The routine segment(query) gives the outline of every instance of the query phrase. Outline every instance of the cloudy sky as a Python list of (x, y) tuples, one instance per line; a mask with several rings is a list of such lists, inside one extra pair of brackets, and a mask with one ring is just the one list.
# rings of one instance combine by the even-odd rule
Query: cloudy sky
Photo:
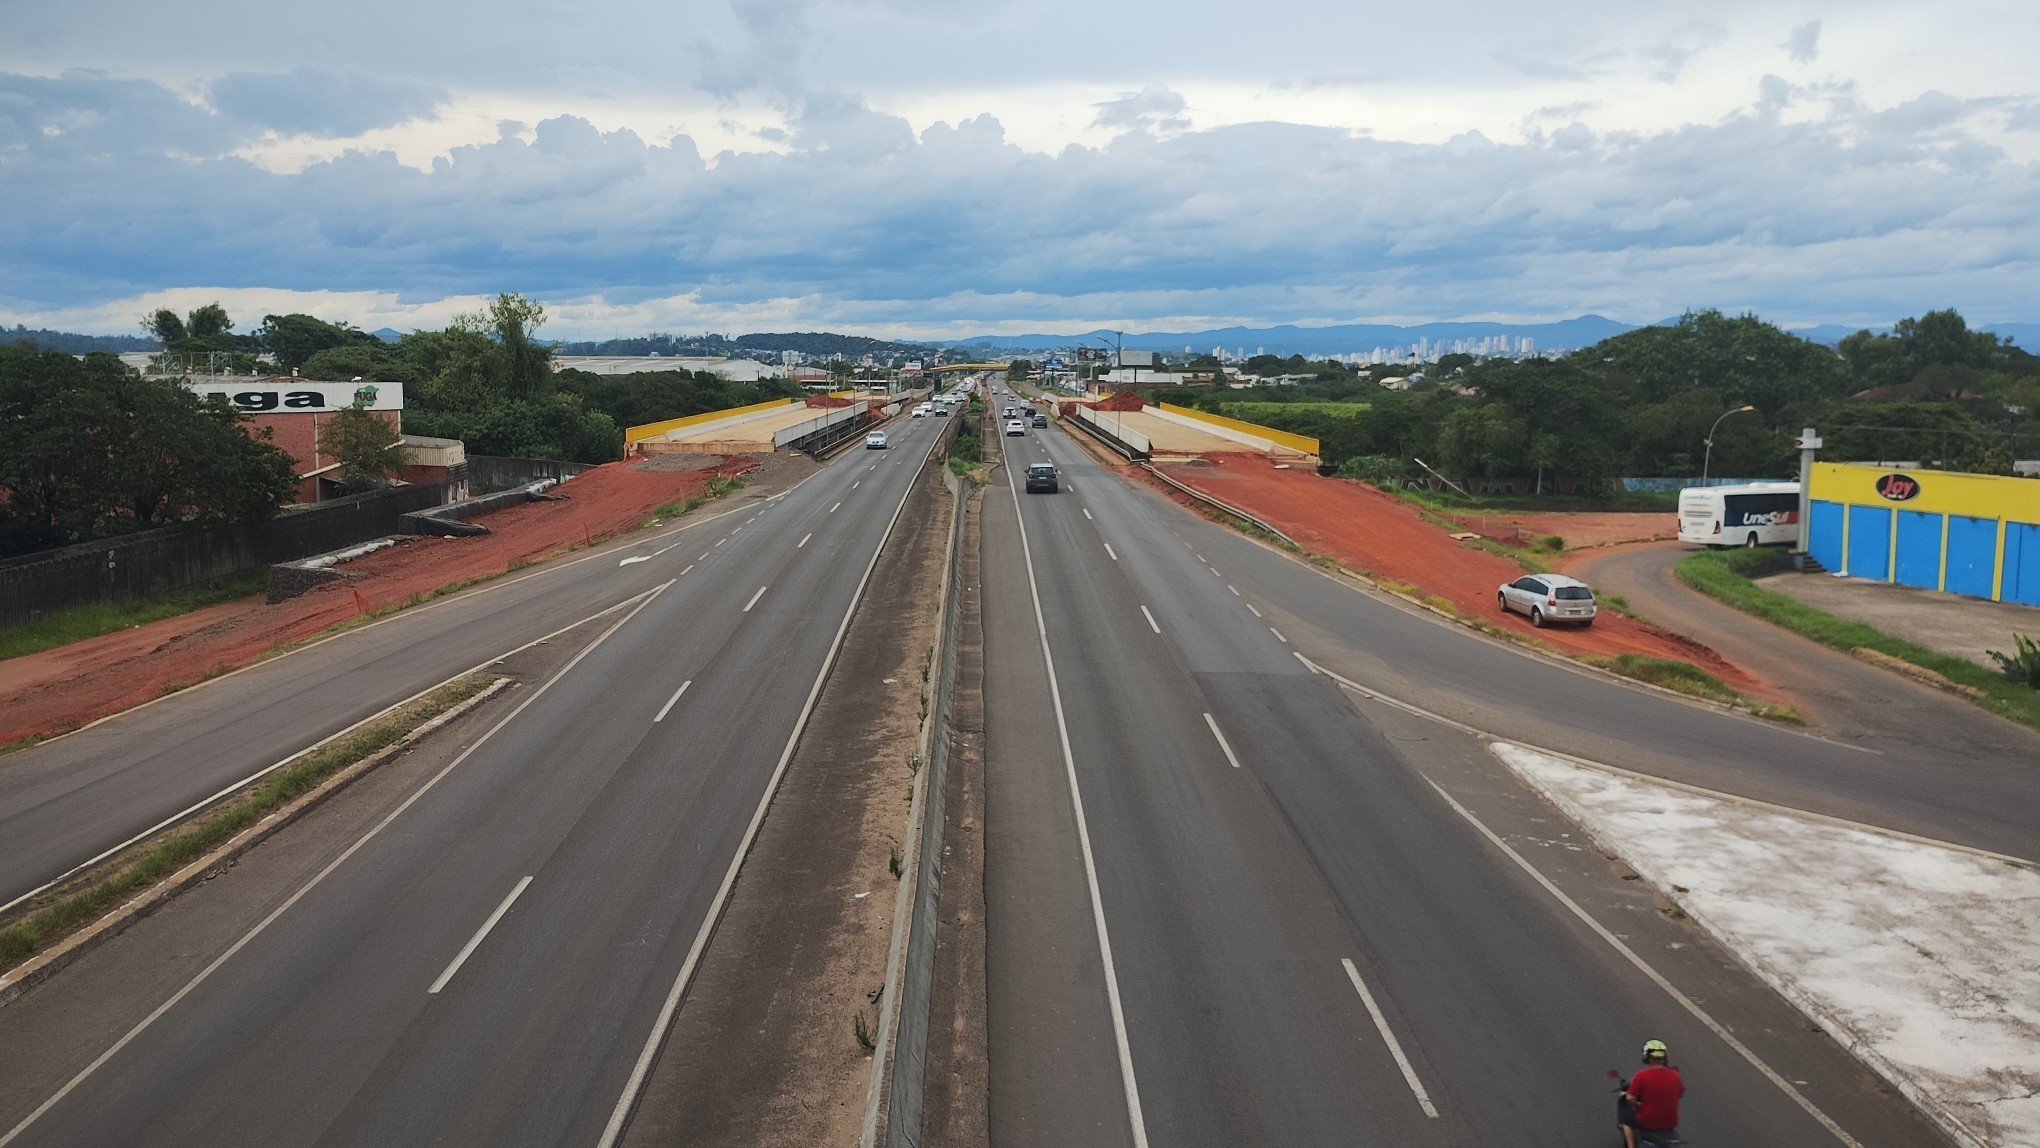
[(1785, 324), (1878, 323), (1948, 305), (1979, 322), (2040, 321), (2040, 13), (2033, 1), (1722, 0), (1705, 5), (1470, 0), (1388, 5), (1366, 0), (808, 0), (356, 0), (348, 5), (222, 0), (181, 9), (133, 0), (15, 0), (0, 51), (0, 322), (128, 333), (147, 308), (221, 301), (248, 327), (267, 311), (301, 310), (374, 328), (437, 325), (495, 291), (520, 291), (547, 304), (554, 336), (831, 328), (897, 335), (1453, 319), (1548, 320), (1592, 312), (1643, 323), (1695, 308), (1748, 309)]

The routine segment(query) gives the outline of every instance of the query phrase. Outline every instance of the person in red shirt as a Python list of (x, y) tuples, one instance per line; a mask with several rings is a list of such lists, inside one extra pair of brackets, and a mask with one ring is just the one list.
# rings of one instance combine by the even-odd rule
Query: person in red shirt
[(1668, 1050), (1663, 1041), (1654, 1039), (1645, 1042), (1643, 1059), (1644, 1066), (1632, 1076), (1623, 1093), (1624, 1104), (1620, 1106), (1620, 1122), (1627, 1148), (1638, 1148), (1639, 1133), (1675, 1132), (1679, 1121), (1678, 1103), (1685, 1090), (1680, 1074), (1668, 1064)]

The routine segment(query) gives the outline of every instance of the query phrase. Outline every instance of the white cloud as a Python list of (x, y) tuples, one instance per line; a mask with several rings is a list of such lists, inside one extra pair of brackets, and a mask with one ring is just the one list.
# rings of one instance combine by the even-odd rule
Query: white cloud
[(1819, 40), (1822, 22), (1817, 19), (1795, 26), (1791, 31), (1786, 41), (1779, 46), (1785, 49), (1793, 62), (1801, 64), (1811, 64), (1817, 59), (1819, 51)]

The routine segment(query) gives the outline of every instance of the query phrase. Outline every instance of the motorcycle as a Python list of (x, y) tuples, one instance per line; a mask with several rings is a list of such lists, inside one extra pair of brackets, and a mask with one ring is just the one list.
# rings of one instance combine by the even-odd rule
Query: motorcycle
[[(1689, 1142), (1681, 1136), (1677, 1129), (1655, 1131), (1637, 1128), (1637, 1148), (1690, 1148)], [(1618, 1133), (1624, 1119), (1629, 1113), (1631, 1105), (1627, 1095), (1629, 1081), (1616, 1070), (1610, 1069), (1607, 1076), (1619, 1080), (1614, 1089), (1618, 1127)]]

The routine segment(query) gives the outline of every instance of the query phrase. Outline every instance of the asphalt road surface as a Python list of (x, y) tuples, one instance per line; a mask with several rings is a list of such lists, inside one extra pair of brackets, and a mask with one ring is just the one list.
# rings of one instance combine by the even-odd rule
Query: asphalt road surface
[[(522, 693), (513, 714), (233, 943), (154, 1012), (110, 1029), (103, 1056), (63, 1066), (61, 1089), (0, 1097), (0, 1144), (595, 1144), (612, 1128), (698, 950), (859, 588), (943, 421), (899, 422), (891, 451), (853, 450), (783, 497), (677, 535), (653, 537), (512, 593), (418, 619), (426, 634), (457, 635), (472, 609), (506, 622), (527, 604), (554, 617), (578, 616), (636, 594), (558, 674)], [(331, 679), (375, 678), (389, 659), (440, 657), (417, 678), (481, 657), (487, 642), (451, 659), (422, 650), (411, 626), (387, 626), (194, 698), (194, 709), (217, 714), (237, 695), (273, 690), (312, 694)], [(190, 732), (179, 754), (195, 754), (197, 716), (164, 705), (147, 720)], [(113, 722), (93, 732), (132, 746), (138, 731)], [(493, 622), (486, 640), (502, 647), (517, 632)]]
[[(1938, 1143), (1915, 1114), (1879, 1093), (1842, 1051), (1806, 1036), (1797, 1014), (1754, 979), (1721, 959), (1684, 963), (1679, 926), (1645, 910), (1614, 927), (1675, 970), (1706, 1017), (1748, 1039), (1735, 1047), (1490, 841), (1431, 781), (1479, 774), (1480, 748), (1448, 726), (1395, 734), (1296, 656), (1402, 668), (1375, 687), (1415, 682), (1490, 700), (1482, 713), (1630, 744), (1646, 722), (1673, 719), (1720, 746), (1876, 760), (1529, 661), (1362, 596), (1106, 474), (1058, 431), (1004, 438), (1007, 465), (987, 500), (985, 536), (988, 983), (993, 1141), (1000, 1144), (1613, 1143), (1608, 1067), (1633, 1065), (1634, 1049), (1650, 1035), (1670, 1040), (1694, 1088), (1685, 1117), (1699, 1144), (1847, 1144), (1824, 1121), (1864, 1144)], [(1058, 463), (1068, 489), (1055, 495), (1021, 495), (1005, 480), (1044, 457)], [(1591, 868), (1565, 876), (1583, 898), (1600, 897)], [(1467, 800), (1514, 816), (1474, 780)], [(1405, 664), (1435, 666), (1419, 680)]]

